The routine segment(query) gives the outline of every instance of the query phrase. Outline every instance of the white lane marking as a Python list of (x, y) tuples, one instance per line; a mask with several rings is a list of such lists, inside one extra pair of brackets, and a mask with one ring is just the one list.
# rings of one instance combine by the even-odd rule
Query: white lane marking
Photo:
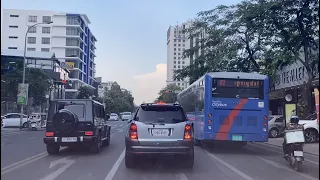
[(177, 180), (188, 180), (188, 179), (185, 175), (184, 173), (175, 173), (175, 176)]
[[(257, 144), (249, 144), (249, 145), (257, 147), (268, 150), (274, 152), (278, 153), (279, 154), (283, 154), (283, 153), (276, 150), (271, 149), (266, 147), (255, 145)], [(314, 161), (305, 159), (305, 161), (316, 164), (317, 165), (319, 165), (319, 163)]]
[(57, 170), (43, 178), (40, 179), (43, 180), (53, 180), (63, 173), (65, 171), (76, 162), (75, 160), (67, 159), (69, 157), (66, 157), (64, 158), (52, 161), (49, 166), (49, 168), (53, 168), (55, 166), (59, 164), (65, 164)]
[(236, 173), (240, 176), (247, 180), (252, 180), (254, 179), (244, 173), (233, 166), (224, 161), (216, 156), (205, 150), (205, 151), (208, 155), (222, 164), (230, 169)]
[(38, 156), (32, 159), (21, 163), (16, 165), (11, 168), (10, 168), (2, 171), (1, 169), (1, 175), (3, 175), (14, 170), (19, 168), (23, 166), (38, 160), (48, 155), (46, 154), (42, 154), (44, 155)]
[[(14, 170), (28, 164), (40, 159), (49, 155), (48, 154), (47, 152), (43, 152), (41, 153), (40, 153), (36, 155), (32, 156), (28, 158), (14, 163), (5, 167), (1, 168), (1, 175), (5, 174)], [(66, 147), (62, 147), (61, 149), (60, 147), (60, 151), (66, 149)]]
[(317, 180), (319, 179), (310, 176), (306, 174), (301, 173), (294, 171), (294, 170), (280, 164), (272, 161), (270, 160), (265, 159), (261, 157), (257, 156), (258, 158), (271, 165), (275, 167), (280, 169), (284, 169), (286, 170), (294, 173), (304, 177), (305, 178), (312, 180)]
[(103, 180), (112, 180), (120, 165), (125, 156), (125, 148), (115, 163), (112, 168), (109, 172), (105, 179)]

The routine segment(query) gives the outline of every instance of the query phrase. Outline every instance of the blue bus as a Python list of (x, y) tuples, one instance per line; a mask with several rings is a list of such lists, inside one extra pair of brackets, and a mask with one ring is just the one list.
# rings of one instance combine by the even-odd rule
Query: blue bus
[(268, 95), (269, 81), (268, 76), (255, 73), (229, 72), (213, 72), (211, 73), (207, 73), (178, 94), (178, 101), (187, 112), (195, 115), (195, 119), (193, 123), (195, 142), (197, 146), (203, 141), (211, 141), (215, 140), (220, 141), (236, 141), (240, 144), (245, 144), (249, 141), (254, 142), (268, 142), (268, 125), (269, 99)]

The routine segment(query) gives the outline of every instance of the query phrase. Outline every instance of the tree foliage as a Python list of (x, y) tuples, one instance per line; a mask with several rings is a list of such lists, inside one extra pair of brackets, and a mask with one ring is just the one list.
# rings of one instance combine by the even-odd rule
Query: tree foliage
[(105, 105), (106, 113), (115, 113), (128, 112), (132, 112), (134, 109), (134, 99), (130, 92), (126, 90), (121, 88), (120, 85), (115, 82), (114, 82), (111, 87), (109, 91), (109, 89), (106, 89), (104, 96), (104, 101)]
[(169, 103), (175, 103), (177, 100), (177, 93), (174, 91), (181, 91), (182, 89), (178, 86), (177, 86), (174, 84), (170, 84), (160, 90), (158, 94), (159, 94), (159, 97), (154, 101), (156, 102), (160, 102), (158, 101)]
[[(46, 102), (46, 100), (45, 96), (50, 86), (49, 78), (45, 73), (40, 70), (42, 69), (32, 68), (27, 68), (26, 71), (26, 76), (25, 83), (29, 84), (28, 96), (29, 98), (33, 98), (33, 102), (32, 106), (38, 106), (41, 104)], [(5, 73), (1, 75), (1, 79), (4, 83), (1, 83), (1, 96), (4, 97), (14, 100), (17, 100), (18, 84), (22, 82), (23, 68), (23, 63), (21, 62), (16, 62), (15, 64), (10, 66), (14, 66), (14, 70), (10, 72)]]
[(81, 86), (78, 90), (77, 99), (88, 99), (93, 97), (94, 93), (93, 89), (87, 86)]
[(317, 0), (252, 0), (250, 1), (243, 1), (238, 4), (230, 6), (221, 5), (211, 10), (198, 13), (198, 17), (193, 22), (191, 27), (185, 31), (191, 40), (195, 39), (196, 43), (193, 47), (184, 51), (182, 56), (191, 58), (190, 66), (175, 71), (174, 79), (180, 80), (188, 77), (190, 80), (190, 84), (206, 73), (216, 71), (260, 72), (274, 78), (275, 72), (279, 65), (287, 65), (299, 59), (299, 51), (303, 49), (306, 60), (304, 66), (315, 65), (314, 61), (320, 60), (310, 52), (312, 48), (316, 53), (319, 45), (318, 39), (319, 23), (318, 11), (319, 5)]

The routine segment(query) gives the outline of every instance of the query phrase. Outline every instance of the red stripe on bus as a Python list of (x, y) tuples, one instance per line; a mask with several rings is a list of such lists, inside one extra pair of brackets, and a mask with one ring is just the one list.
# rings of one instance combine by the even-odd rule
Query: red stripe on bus
[(223, 124), (221, 125), (219, 130), (218, 131), (216, 136), (216, 140), (227, 140), (228, 135), (231, 128), (233, 124), (235, 119), (238, 115), (245, 104), (247, 103), (248, 99), (241, 99), (240, 101), (229, 114), (224, 120)]

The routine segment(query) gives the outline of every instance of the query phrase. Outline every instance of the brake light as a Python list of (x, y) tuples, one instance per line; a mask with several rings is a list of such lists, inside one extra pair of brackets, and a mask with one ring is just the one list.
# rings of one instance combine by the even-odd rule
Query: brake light
[(212, 120), (209, 119), (208, 122), (210, 125), (212, 122)]
[(167, 104), (164, 102), (159, 102), (156, 104)]
[(48, 137), (50, 137), (54, 136), (54, 132), (47, 132), (44, 134)]
[(87, 136), (92, 136), (93, 134), (93, 132), (91, 131), (86, 131), (85, 134)]
[(137, 126), (136, 124), (132, 123), (130, 126), (129, 135), (130, 139), (138, 139)]
[(210, 114), (209, 112), (208, 117), (211, 118), (212, 116), (211, 112)]
[(191, 125), (187, 124), (185, 127), (184, 135), (184, 139), (188, 139), (188, 140), (192, 138), (192, 130)]
[(265, 121), (264, 124), (265, 128), (267, 125), (267, 123)]

